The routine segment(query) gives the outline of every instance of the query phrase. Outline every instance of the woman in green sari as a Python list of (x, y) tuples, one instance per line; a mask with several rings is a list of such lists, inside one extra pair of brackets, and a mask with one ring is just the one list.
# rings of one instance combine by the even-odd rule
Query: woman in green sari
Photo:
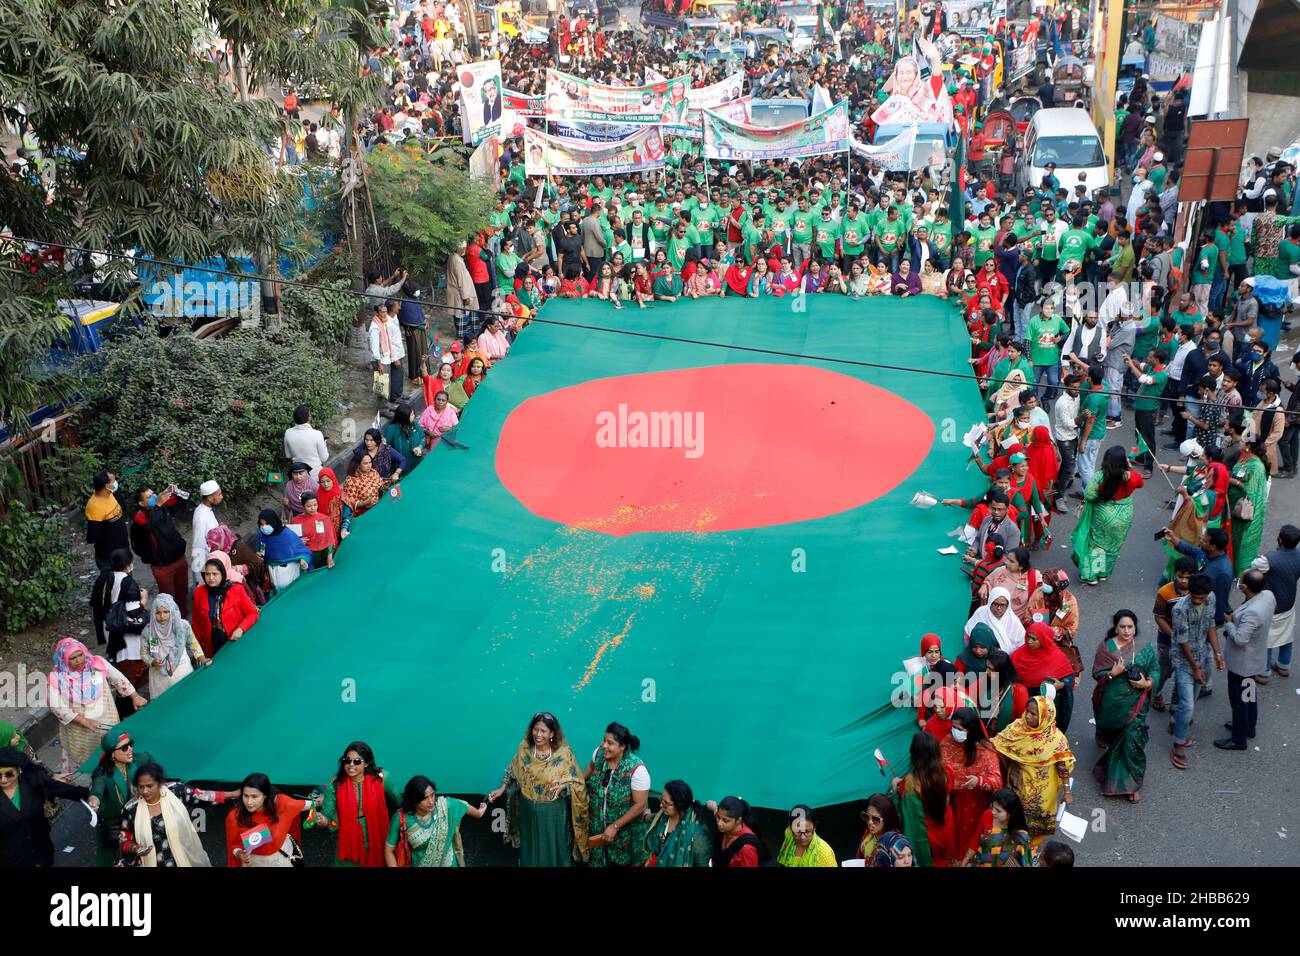
[(501, 786), (487, 796), (488, 802), (493, 802), (508, 791), (506, 841), (520, 849), (520, 865), (527, 867), (570, 867), (576, 858), (587, 859), (588, 820), (587, 792), (582, 772), (553, 714), (542, 711), (533, 717), (512, 761), (506, 769)]
[(695, 800), (691, 788), (683, 780), (671, 780), (664, 785), (658, 811), (650, 822), (645, 839), (645, 846), (649, 856), (645, 865), (649, 867), (709, 867), (718, 838), (712, 814)]
[(624, 725), (615, 721), (607, 727), (602, 744), (595, 749), (585, 772), (590, 817), (589, 830), (589, 865), (622, 867), (643, 866), (647, 858), (645, 840), (647, 825), (645, 814), (651, 782), (648, 769), (638, 754), (640, 740)]
[[(1153, 689), (1160, 682), (1160, 666), (1156, 652), (1149, 642), (1137, 644), (1138, 628), (1136, 613), (1123, 608), (1114, 614), (1111, 627), (1095, 655), (1091, 672), (1096, 683), (1093, 695), (1097, 742), (1105, 751), (1093, 770), (1093, 776), (1101, 785), (1105, 796), (1127, 796), (1131, 802), (1138, 803), (1146, 769), (1145, 747), (1149, 739), (1148, 717)], [(1135, 668), (1142, 676), (1137, 680), (1128, 679)]]
[(392, 422), (384, 429), (383, 436), (385, 442), (402, 455), (406, 463), (405, 473), (410, 474), (421, 463), (425, 450), (425, 436), (421, 427), (414, 422), (412, 409), (409, 404), (401, 403), (396, 408)]
[(1265, 451), (1263, 442), (1257, 441), (1245, 446), (1230, 475), (1228, 496), (1231, 515), (1234, 572), (1238, 575), (1244, 573), (1259, 554), (1267, 510), (1268, 474), (1264, 459)]
[(477, 819), (487, 812), (487, 801), (473, 808), (463, 801), (436, 795), (436, 785), (427, 777), (417, 774), (405, 786), (399, 812), (391, 821), (385, 849), (386, 866), (391, 867), (405, 866), (418, 867), (464, 867), (464, 853), (459, 831), (460, 820), (466, 815)]
[(90, 793), (99, 799), (95, 866), (100, 867), (112, 867), (118, 861), (123, 808), (137, 795), (132, 781), (135, 771), (146, 764), (154, 762), (148, 753), (134, 751), (134, 740), (118, 727), (106, 734), (101, 742), (102, 756), (91, 777)]
[(1074, 563), (1079, 567), (1081, 580), (1092, 586), (1110, 576), (1133, 521), (1132, 493), (1144, 484), (1142, 476), (1130, 467), (1126, 450), (1121, 446), (1113, 446), (1105, 452), (1101, 468), (1091, 477), (1084, 495), (1085, 503), (1078, 523), (1071, 539)]

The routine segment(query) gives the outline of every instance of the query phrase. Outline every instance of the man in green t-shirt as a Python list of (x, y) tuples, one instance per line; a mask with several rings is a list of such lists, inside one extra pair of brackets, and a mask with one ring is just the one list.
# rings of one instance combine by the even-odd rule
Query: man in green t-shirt
[(1070, 328), (1058, 314), (1044, 315), (1040, 313), (1028, 319), (1026, 336), (1030, 347), (1030, 360), (1033, 366), (1033, 385), (1040, 388), (1045, 377), (1048, 389), (1042, 396), (1044, 400), (1051, 398), (1061, 383), (1061, 344)]
[(1125, 358), (1127, 365), (1140, 383), (1133, 403), (1136, 430), (1146, 444), (1148, 450), (1137, 457), (1145, 469), (1147, 478), (1151, 477), (1155, 459), (1150, 450), (1156, 446), (1156, 418), (1169, 377), (1166, 367), (1170, 353), (1162, 346), (1149, 351), (1147, 361), (1139, 366), (1130, 355)]
[(875, 232), (875, 249), (878, 264), (884, 264), (892, 274), (899, 271), (900, 252), (906, 239), (906, 231), (897, 208), (892, 206), (887, 209), (883, 222), (878, 220)]
[(1077, 262), (1083, 266), (1087, 255), (1096, 245), (1095, 237), (1086, 230), (1083, 217), (1076, 217), (1072, 228), (1066, 231), (1060, 241), (1059, 266), (1064, 271), (1068, 262)]
[(798, 206), (791, 218), (792, 261), (795, 269), (799, 271), (812, 255), (812, 244), (818, 216), (811, 210), (808, 197), (804, 195), (799, 197)]
[(831, 209), (823, 206), (820, 219), (816, 221), (814, 239), (817, 249), (818, 258), (824, 262), (832, 262), (837, 260), (837, 246), (841, 234), (840, 223), (834, 221), (831, 216)]
[(684, 219), (678, 219), (672, 233), (668, 236), (666, 249), (668, 262), (679, 273), (685, 264), (687, 251), (698, 246), (698, 237)]
[(985, 262), (993, 258), (995, 254), (994, 244), (998, 230), (994, 224), (990, 213), (986, 210), (978, 217), (978, 225), (969, 230), (973, 238), (974, 250), (974, 265), (977, 272), (982, 268)]
[(863, 255), (870, 233), (870, 226), (865, 215), (861, 214), (857, 203), (851, 203), (841, 223), (842, 271), (847, 274), (850, 270), (851, 261), (856, 260)]

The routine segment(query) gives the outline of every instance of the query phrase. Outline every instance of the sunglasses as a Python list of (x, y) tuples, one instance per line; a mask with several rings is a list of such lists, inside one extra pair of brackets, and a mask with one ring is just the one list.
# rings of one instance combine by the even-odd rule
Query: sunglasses
[(15, 769), (0, 769), (0, 779), (5, 779), (16, 778), (19, 772)]
[(343, 758), (343, 764), (351, 766), (364, 765), (366, 761), (362, 758)]

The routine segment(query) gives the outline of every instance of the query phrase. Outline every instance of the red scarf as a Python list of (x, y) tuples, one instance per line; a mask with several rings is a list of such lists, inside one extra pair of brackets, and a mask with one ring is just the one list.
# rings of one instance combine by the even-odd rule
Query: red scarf
[(385, 867), (384, 848), (390, 823), (383, 782), (378, 776), (367, 774), (362, 785), (362, 796), (365, 822), (367, 826), (368, 846), (358, 823), (356, 788), (348, 781), (336, 785), (338, 836), (338, 857), (340, 861), (355, 863), (364, 867)]
[(318, 474), (318, 483), (321, 476), (327, 476), (331, 479), (332, 488), (328, 491), (322, 486), (317, 488), (318, 514), (328, 515), (331, 503), (341, 492), (341, 486), (332, 468), (322, 467)]
[(1036, 693), (1036, 688), (1048, 679), (1062, 680), (1074, 674), (1074, 668), (1068, 657), (1058, 647), (1053, 629), (1048, 623), (1036, 622), (1027, 628), (1027, 634), (1035, 636), (1040, 645), (1038, 650), (1031, 649), (1027, 643), (1012, 653), (1011, 659), (1020, 682), (1030, 689), (1031, 695)]
[(1052, 487), (1059, 473), (1059, 464), (1049, 430), (1046, 426), (1036, 426), (1031, 433), (1032, 441), (1026, 450), (1029, 464), (1029, 472), (1041, 494)]

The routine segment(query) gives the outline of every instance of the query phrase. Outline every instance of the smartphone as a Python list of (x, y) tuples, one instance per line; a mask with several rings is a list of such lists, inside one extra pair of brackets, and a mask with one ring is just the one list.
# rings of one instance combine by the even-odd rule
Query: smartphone
[(1164, 540), (1168, 529), (1166, 528), (1162, 528), (1156, 532), (1153, 540), (1158, 542)]

